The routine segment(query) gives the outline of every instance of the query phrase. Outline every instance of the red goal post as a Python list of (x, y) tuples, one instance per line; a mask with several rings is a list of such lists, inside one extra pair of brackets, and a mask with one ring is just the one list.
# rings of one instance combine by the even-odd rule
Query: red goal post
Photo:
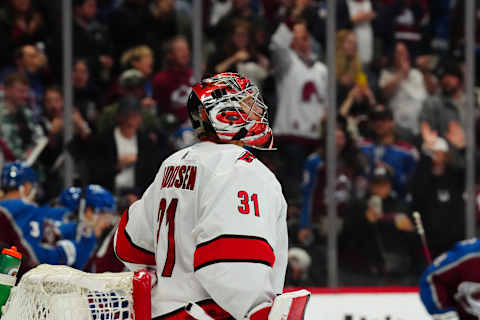
[(74, 320), (99, 320), (120, 319), (151, 320), (151, 278), (147, 271), (141, 270), (137, 272), (109, 273), (92, 274), (84, 272), (65, 266), (41, 265), (26, 273), (22, 278), (17, 286), (13, 288), (10, 296), (2, 311), (2, 320), (51, 320), (55, 319)]

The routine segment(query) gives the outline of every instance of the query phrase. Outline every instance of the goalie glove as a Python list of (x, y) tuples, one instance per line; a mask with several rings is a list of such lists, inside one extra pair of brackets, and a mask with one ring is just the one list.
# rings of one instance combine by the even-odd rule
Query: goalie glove
[(273, 303), (265, 303), (260, 305), (255, 308), (247, 315), (246, 319), (251, 320), (301, 320), (303, 319), (310, 296), (310, 291), (305, 290), (296, 291), (287, 293), (280, 295), (275, 298)]

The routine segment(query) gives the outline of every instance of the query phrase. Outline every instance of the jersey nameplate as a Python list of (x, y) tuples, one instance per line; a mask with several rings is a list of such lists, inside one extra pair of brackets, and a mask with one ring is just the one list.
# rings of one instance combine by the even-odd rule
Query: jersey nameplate
[(189, 190), (193, 190), (195, 186), (197, 167), (195, 166), (187, 166), (183, 165), (181, 166), (167, 166), (164, 171), (161, 188), (169, 188), (174, 187), (180, 189)]

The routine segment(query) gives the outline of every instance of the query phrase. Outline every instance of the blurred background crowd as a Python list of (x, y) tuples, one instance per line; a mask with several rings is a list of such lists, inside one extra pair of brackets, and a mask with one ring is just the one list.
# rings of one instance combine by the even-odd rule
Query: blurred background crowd
[[(337, 118), (337, 180), (335, 196), (337, 202), (341, 285), (415, 284), (426, 263), (411, 213), (419, 210), (424, 222), (428, 244), (434, 257), (451, 247), (453, 243), (464, 238), (465, 222), (465, 147), (466, 101), (464, 87), (464, 0), (338, 0), (336, 44)], [(7, 162), (29, 160), (38, 145), (47, 144), (33, 164), (37, 189), (35, 200), (39, 205), (58, 205), (58, 198), (63, 190), (63, 168), (67, 152), (74, 158), (75, 186), (100, 185), (115, 195), (118, 213), (139, 197), (153, 179), (163, 159), (172, 152), (196, 142), (185, 106), (194, 78), (191, 62), (192, 0), (73, 0), (73, 54), (74, 136), (64, 143), (64, 105), (62, 79), (61, 0), (4, 0), (0, 9), (0, 167)], [(262, 89), (278, 151), (259, 151), (257, 156), (278, 176), (289, 204), (290, 262), (287, 285), (326, 285), (326, 124), (328, 70), (326, 66), (326, 0), (203, 0), (203, 70), (206, 75), (229, 71), (243, 73)], [(104, 254), (109, 243), (102, 240), (113, 226), (98, 226), (96, 251)], [(98, 271), (89, 264), (88, 271)]]

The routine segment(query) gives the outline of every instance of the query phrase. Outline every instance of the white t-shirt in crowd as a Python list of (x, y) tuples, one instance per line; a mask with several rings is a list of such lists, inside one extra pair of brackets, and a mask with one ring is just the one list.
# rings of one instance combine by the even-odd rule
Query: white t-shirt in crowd
[[(423, 103), (427, 96), (427, 92), (424, 83), (423, 75), (419, 70), (412, 68), (407, 78), (400, 82), (397, 90), (389, 101), (389, 106), (392, 110), (395, 123), (401, 127), (409, 130), (414, 134), (418, 134), (420, 126), (418, 118), (422, 109)], [(384, 69), (381, 73), (379, 83), (382, 88), (395, 77), (395, 72), (392, 70)]]
[[(357, 39), (358, 52), (361, 60), (362, 64), (368, 64), (372, 61), (373, 57), (373, 43), (374, 39), (372, 26), (370, 21), (354, 24), (354, 31), (356, 35)], [(370, 0), (365, 0), (360, 2), (353, 0), (347, 0), (347, 3), (351, 17), (352, 17), (361, 12), (372, 12), (372, 7)]]
[[(137, 155), (138, 153), (137, 136), (135, 135), (131, 138), (126, 138), (121, 134), (120, 130), (117, 126), (114, 130), (114, 135), (115, 141), (117, 148), (117, 154), (119, 158), (126, 155), (133, 154)], [(124, 188), (130, 188), (134, 187), (135, 183), (135, 169), (133, 164), (124, 168), (116, 175), (115, 180), (115, 189)]]

